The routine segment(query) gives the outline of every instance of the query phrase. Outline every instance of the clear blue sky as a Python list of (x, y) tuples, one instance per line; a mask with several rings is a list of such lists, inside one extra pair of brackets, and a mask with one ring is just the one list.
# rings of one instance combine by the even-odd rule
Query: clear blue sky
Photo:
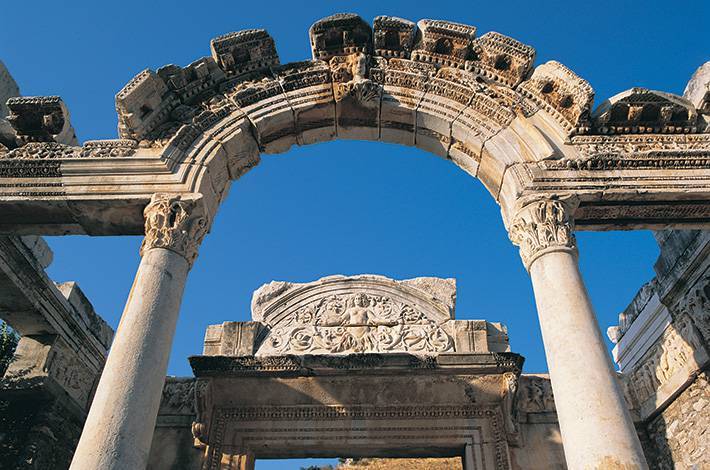
[[(205, 327), (226, 320), (249, 320), (251, 292), (269, 280), (310, 281), (329, 274), (377, 273), (400, 279), (429, 275), (458, 278), (457, 318), (501, 321), (508, 325), (513, 350), (526, 357), (525, 372), (543, 372), (546, 365), (529, 279), (504, 230), (496, 204), (481, 185), (452, 164), (413, 148), (368, 142), (342, 141), (292, 149), (287, 155), (266, 156), (261, 165), (233, 185), (189, 278), (169, 367), (171, 375), (191, 375), (186, 356), (200, 353)], [(368, 20), (383, 13), (415, 20), (423, 18), (447, 19), (477, 26), (480, 34), (493, 29), (536, 47), (538, 64), (555, 58), (592, 83), (597, 102), (635, 85), (681, 94), (694, 69), (710, 58), (707, 39), (710, 4), (702, 0), (678, 3), (663, 1), (534, 2), (397, 1), (319, 2), (153, 2), (126, 0), (119, 2), (7, 2), (2, 8), (4, 25), (0, 29), (0, 55), (26, 95), (61, 95), (68, 104), (79, 139), (116, 138), (115, 94), (136, 72), (170, 63), (185, 65), (209, 52), (209, 39), (224, 33), (254, 27), (265, 27), (274, 37), (282, 63), (310, 58), (307, 28), (318, 19), (336, 12), (353, 11)], [(48, 239), (56, 255), (49, 272), (56, 281), (77, 280), (99, 312), (115, 328), (139, 261), (140, 237), (67, 237)], [(582, 269), (603, 330), (613, 323), (641, 285), (651, 278), (658, 251), (650, 232), (579, 233)], [(258, 469), (298, 467), (299, 462), (259, 464)]]

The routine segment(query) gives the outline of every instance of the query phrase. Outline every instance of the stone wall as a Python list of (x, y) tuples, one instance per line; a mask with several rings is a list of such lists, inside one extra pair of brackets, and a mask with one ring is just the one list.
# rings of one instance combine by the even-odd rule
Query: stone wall
[(655, 234), (661, 250), (660, 255), (654, 266), (657, 276), (642, 288), (631, 303), (620, 316), (619, 326), (609, 329), (609, 337), (615, 342), (614, 357), (619, 365), (626, 398), (635, 420), (651, 469), (688, 469), (705, 468), (710, 465), (710, 437), (707, 430), (710, 426), (710, 390), (708, 386), (708, 371), (710, 364), (710, 232), (696, 231), (668, 231)]
[(706, 371), (697, 377), (690, 386), (683, 391), (660, 415), (649, 420), (646, 425), (649, 441), (646, 451), (653, 467), (661, 470), (710, 468), (710, 376)]

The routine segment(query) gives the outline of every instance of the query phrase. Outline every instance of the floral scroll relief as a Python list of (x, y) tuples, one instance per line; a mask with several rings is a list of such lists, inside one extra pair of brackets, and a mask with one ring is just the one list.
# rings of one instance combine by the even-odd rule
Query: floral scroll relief
[(424, 353), (453, 351), (453, 340), (439, 324), (428, 318), (419, 309), (384, 296), (357, 293), (342, 295), (332, 295), (300, 308), (286, 321), (274, 327), (257, 354), (318, 354), (384, 352), (401, 352)]

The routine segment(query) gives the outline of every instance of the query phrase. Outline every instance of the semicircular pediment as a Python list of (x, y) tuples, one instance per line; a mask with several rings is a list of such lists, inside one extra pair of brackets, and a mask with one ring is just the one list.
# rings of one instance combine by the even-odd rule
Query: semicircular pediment
[(450, 322), (454, 315), (455, 281), (451, 279), (421, 278), (404, 281), (395, 281), (379, 276), (332, 276), (308, 284), (271, 283), (255, 292), (252, 308), (252, 318), (268, 326), (259, 342), (258, 355), (291, 354), (331, 354), (361, 352), (391, 352), (436, 353), (453, 351), (454, 347)]

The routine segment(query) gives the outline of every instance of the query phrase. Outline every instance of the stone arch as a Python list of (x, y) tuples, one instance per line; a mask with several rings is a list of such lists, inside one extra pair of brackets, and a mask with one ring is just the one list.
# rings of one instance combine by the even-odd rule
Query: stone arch
[[(181, 293), (198, 248), (230, 183), (259, 162), (261, 154), (283, 153), (291, 147), (335, 139), (379, 140), (415, 146), (446, 158), (480, 180), (500, 205), (509, 234), (531, 276), (544, 337), (554, 346), (547, 349), (569, 467), (608, 460), (610, 454), (621, 458), (620, 464), (642, 468), (644, 459), (595, 322), (593, 310), (579, 272), (574, 229), (707, 228), (710, 221), (710, 120), (707, 76), (696, 77), (685, 98), (637, 88), (615, 96), (592, 114), (593, 91), (587, 82), (554, 60), (533, 68), (534, 49), (493, 31), (477, 37), (476, 27), (438, 20), (411, 21), (378, 16), (372, 27), (355, 14), (339, 14), (318, 21), (309, 29), (313, 60), (281, 65), (273, 40), (264, 30), (249, 30), (220, 36), (211, 42), (212, 54), (185, 67), (171, 66), (141, 72), (116, 96), (120, 139), (74, 145), (65, 109), (58, 97), (22, 97), (8, 101), (10, 127), (0, 128), (0, 207), (4, 208), (2, 230), (23, 234), (145, 234), (136, 282), (123, 315), (127, 327), (119, 331), (106, 364), (77, 454), (90, 468), (105, 467), (100, 459), (112, 459), (113, 468), (141, 468), (152, 430), (133, 423), (146, 417), (122, 405), (139, 389), (134, 406), (150, 418), (159, 408), (160, 382), (153, 364), (166, 364)], [(599, 392), (584, 405), (595, 411), (580, 417), (577, 399), (591, 388)], [(517, 388), (515, 374), (507, 375), (509, 398)], [(101, 426), (120, 436), (93, 435)], [(99, 425), (106, 416), (116, 420), (109, 426)]]
[[(565, 139), (588, 117), (593, 93), (590, 86), (559, 63), (550, 62), (531, 72), (535, 49), (493, 31), (476, 38), (476, 27), (435, 20), (423, 20), (416, 24), (394, 17), (376, 17), (373, 28), (354, 14), (339, 14), (316, 22), (309, 31), (313, 60), (280, 65), (273, 39), (263, 30), (249, 30), (220, 36), (211, 42), (212, 57), (202, 58), (183, 68), (170, 65), (156, 71), (143, 71), (116, 95), (120, 135), (160, 149), (159, 153), (191, 191), (222, 197), (229, 180), (238, 178), (260, 161), (260, 154), (283, 153), (293, 146), (339, 139), (374, 140), (413, 146), (447, 159), (481, 181), (497, 202), (514, 201), (521, 195), (530, 171), (542, 161), (562, 157)], [(507, 174), (510, 167), (524, 169)], [(554, 92), (542, 89), (552, 85)]]

